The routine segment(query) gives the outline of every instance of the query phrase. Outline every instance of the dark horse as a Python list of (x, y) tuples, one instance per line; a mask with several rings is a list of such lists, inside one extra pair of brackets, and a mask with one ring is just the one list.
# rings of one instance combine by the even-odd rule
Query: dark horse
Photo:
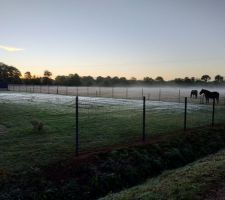
[(192, 98), (193, 95), (197, 100), (198, 92), (197, 90), (196, 90), (191, 90), (190, 98)]
[(202, 89), (199, 94), (202, 95), (200, 94), (204, 94), (206, 99), (206, 103), (209, 103), (209, 100), (210, 98), (214, 100), (216, 99), (217, 103), (219, 102), (219, 93), (217, 92), (211, 92), (207, 90), (203, 89)]

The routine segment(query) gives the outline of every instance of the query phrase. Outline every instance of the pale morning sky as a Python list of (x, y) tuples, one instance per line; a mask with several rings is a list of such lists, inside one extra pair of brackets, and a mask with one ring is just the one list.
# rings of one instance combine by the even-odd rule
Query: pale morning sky
[(128, 78), (134, 76), (140, 79), (146, 76), (154, 78), (159, 75), (168, 80), (177, 77), (193, 76), (200, 77), (203, 73), (214, 77), (217, 73), (225, 76), (225, 0), (0, 0), (0, 24), (1, 28), (0, 37), (0, 61), (18, 68), (23, 72), (30, 71), (34, 74), (42, 75), (45, 69), (52, 71), (54, 75), (77, 73), (81, 75), (104, 76), (124, 76)]

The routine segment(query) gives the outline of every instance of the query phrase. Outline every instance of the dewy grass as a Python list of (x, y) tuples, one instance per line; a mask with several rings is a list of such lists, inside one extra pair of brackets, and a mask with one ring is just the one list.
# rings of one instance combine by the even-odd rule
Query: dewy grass
[(225, 161), (225, 149), (216, 154), (212, 155), (193, 163), (179, 169), (169, 171), (165, 172), (161, 175), (155, 178), (150, 179), (143, 184), (137, 186), (123, 191), (119, 193), (111, 194), (100, 200), (128, 200), (132, 199), (145, 200), (151, 200), (184, 199), (188, 199), (192, 200), (203, 199), (205, 194), (209, 191), (210, 187), (218, 181), (221, 181), (221, 177), (225, 177), (225, 167), (224, 169)]
[[(0, 105), (1, 111), (0, 120), (0, 124), (7, 128), (7, 134), (0, 135), (0, 150), (1, 152), (0, 167), (8, 168), (14, 170), (21, 169), (25, 167), (29, 167), (35, 164), (45, 165), (47, 163), (63, 157), (65, 159), (73, 155), (75, 151), (75, 98), (71, 96), (40, 94), (12, 93), (1, 93), (0, 98)], [(142, 136), (142, 101), (134, 100), (130, 100), (95, 98), (89, 98), (81, 97), (79, 106), (80, 144), (81, 151), (110, 146), (118, 144), (131, 143), (135, 141), (140, 141)], [(154, 134), (170, 132), (183, 128), (183, 104), (176, 103), (156, 102), (147, 101), (146, 106), (146, 132), (148, 140)], [(199, 105), (188, 105), (188, 127), (211, 124), (211, 106)], [(216, 110), (216, 123), (223, 122), (225, 118), (225, 107), (220, 106)], [(44, 130), (40, 132), (33, 131), (30, 121), (34, 119), (44, 123)]]

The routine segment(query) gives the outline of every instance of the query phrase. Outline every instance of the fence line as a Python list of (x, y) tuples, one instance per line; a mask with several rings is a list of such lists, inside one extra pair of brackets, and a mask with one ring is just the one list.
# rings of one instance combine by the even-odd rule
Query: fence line
[[(9, 85), (8, 88), (11, 91), (23, 92), (36, 93), (57, 94), (64, 95), (81, 96), (94, 97), (113, 98), (128, 99), (142, 99), (146, 95), (146, 100), (155, 101), (177, 102), (182, 103), (184, 102), (184, 97), (188, 97), (188, 103), (203, 103), (204, 97), (200, 95), (197, 99), (189, 98), (190, 89), (173, 88), (160, 88), (142, 87), (138, 88), (126, 87), (84, 87), (62, 86), (47, 86), (39, 85), (41, 86), (35, 85), (16, 85)], [(220, 97), (220, 104), (225, 106), (225, 91)]]
[[(76, 155), (78, 155), (79, 149), (79, 147), (83, 145), (79, 143), (81, 141), (77, 138), (82, 137), (82, 135), (84, 130), (85, 129), (81, 130), (80, 129), (79, 121), (83, 121), (78, 119), (82, 116), (77, 112), (84, 111), (85, 109), (85, 115), (83, 115), (83, 120), (87, 121), (87, 123), (91, 121), (100, 127), (102, 126), (102, 121), (100, 121), (96, 118), (100, 117), (100, 120), (103, 115), (105, 121), (109, 120), (111, 122), (107, 125), (112, 128), (113, 124), (113, 123), (110, 118), (107, 119), (108, 116), (115, 115), (121, 115), (121, 113), (126, 111), (127, 112), (135, 114), (135, 112), (138, 112), (138, 108), (136, 111), (131, 105), (125, 108), (126, 109), (121, 109), (120, 106), (124, 106), (123, 105), (119, 105), (118, 111), (113, 110), (114, 108), (112, 107), (118, 108), (118, 105), (111, 105), (110, 109), (109, 106), (103, 109), (103, 113), (100, 106), (102, 105), (98, 105), (93, 108), (90, 106), (93, 101), (89, 102), (86, 102), (78, 101), (78, 96), (76, 96), (76, 128)], [(137, 133), (139, 132), (143, 134), (139, 136), (139, 139), (143, 142), (145, 142), (147, 135), (148, 139), (150, 135), (150, 132), (152, 132), (151, 127), (148, 131), (148, 136), (146, 133), (147, 125), (146, 127), (146, 122), (148, 122), (148, 126), (153, 124), (153, 122), (149, 121), (149, 118), (152, 114), (152, 110), (147, 108), (146, 102), (146, 98), (147, 97), (143, 96), (142, 102), (138, 102), (140, 103), (140, 107), (139, 107), (142, 114), (136, 116), (141, 119), (141, 123), (142, 125), (137, 129)], [(188, 114), (188, 104), (187, 97), (184, 98), (183, 117), (183, 128), (184, 132), (186, 131), (188, 127), (192, 128), (187, 123), (187, 119), (192, 116)], [(210, 108), (207, 112), (211, 113), (211, 124), (213, 128), (215, 121), (215, 101), (213, 101), (212, 108), (212, 113)], [(85, 116), (89, 118), (86, 120)], [(94, 113), (93, 114), (93, 109), (95, 109)], [(210, 107), (212, 106), (210, 105), (206, 105)], [(92, 113), (88, 112), (91, 110)], [(180, 118), (181, 118), (182, 114), (180, 117), (178, 116)], [(126, 103), (123, 104), (126, 105)], [(121, 124), (118, 125), (121, 126)]]
[[(78, 155), (80, 151), (85, 149), (112, 145), (138, 141), (145, 141), (155, 134), (168, 132), (206, 125), (214, 126), (214, 124), (225, 121), (225, 106), (214, 104), (199, 104), (202, 99), (191, 99), (182, 97), (182, 90), (176, 90), (180, 96), (175, 97), (177, 103), (158, 101), (159, 89), (155, 96), (157, 101), (151, 101), (153, 94), (145, 91), (145, 88), (140, 88), (136, 92), (140, 95), (144, 96), (140, 99), (112, 99), (110, 96), (116, 96), (117, 88), (107, 88), (110, 92), (109, 98), (99, 98), (99, 94), (104, 95), (104, 88), (95, 88), (98, 93), (94, 98), (90, 96), (94, 94), (92, 88), (56, 87), (52, 86), (48, 87), (42, 86), (37, 86), (23, 87), (16, 85), (11, 85), (11, 90), (25, 92), (33, 92), (40, 91), (51, 94), (54, 90), (54, 94), (61, 93), (71, 95), (76, 95), (76, 98), (72, 96), (26, 94), (20, 93), (15, 96), (4, 92), (0, 94), (0, 103), (5, 103), (6, 106), (9, 101), (14, 101), (21, 104), (17, 109), (34, 104), (32, 108), (24, 109), (25, 113), (32, 117), (42, 120), (46, 120), (47, 132), (52, 125), (55, 133), (62, 133), (70, 134), (70, 141), (75, 148), (73, 151)], [(119, 91), (124, 93), (126, 97), (126, 88), (119, 88)], [(84, 94), (83, 92), (91, 97), (83, 97), (75, 94)], [(127, 88), (127, 94), (130, 96), (132, 88)], [(161, 99), (163, 99), (163, 95), (165, 91), (161, 90)], [(44, 110), (45, 113), (41, 115), (38, 114)], [(7, 106), (10, 110), (11, 103)], [(36, 99), (38, 103), (34, 105)], [(54, 138), (53, 133), (50, 138)], [(56, 136), (60, 139), (61, 135)], [(22, 109), (20, 113), (22, 115), (23, 111)], [(7, 99), (11, 95), (11, 99)], [(49, 118), (45, 118), (49, 114)], [(29, 125), (29, 121), (25, 122)], [(17, 115), (19, 113), (13, 112)]]

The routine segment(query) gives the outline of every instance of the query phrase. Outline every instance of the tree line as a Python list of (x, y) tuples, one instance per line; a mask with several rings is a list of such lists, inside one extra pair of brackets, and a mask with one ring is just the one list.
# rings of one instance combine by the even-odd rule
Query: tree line
[(112, 77), (109, 76), (105, 77), (99, 76), (95, 78), (91, 76), (79, 76), (76, 72), (75, 74), (63, 75), (56, 76), (54, 80), (52, 77), (52, 73), (48, 70), (44, 70), (43, 76), (39, 77), (31, 74), (29, 71), (25, 72), (23, 76), (19, 70), (13, 66), (9, 66), (3, 63), (0, 63), (0, 82), (11, 84), (19, 84), (50, 85), (54, 85), (77, 86), (121, 86), (144, 85), (146, 86), (151, 85), (175, 84), (181, 85), (202, 84), (225, 84), (224, 77), (220, 75), (216, 75), (213, 80), (209, 75), (204, 75), (200, 78), (191, 77), (179, 78), (175, 78), (174, 80), (166, 81), (160, 75), (154, 79), (148, 76), (144, 77), (142, 80), (138, 80), (134, 77), (128, 79), (124, 77), (116, 77), (118, 76)]

